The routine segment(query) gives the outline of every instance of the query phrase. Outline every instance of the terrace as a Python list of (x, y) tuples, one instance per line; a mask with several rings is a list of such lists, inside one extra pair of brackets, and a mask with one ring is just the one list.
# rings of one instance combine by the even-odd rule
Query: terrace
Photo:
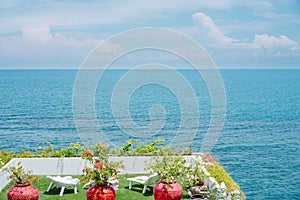
[[(7, 166), (14, 166), (16, 163), (21, 162), (25, 170), (31, 169), (33, 173), (40, 176), (40, 182), (32, 185), (36, 186), (40, 192), (40, 200), (53, 199), (70, 200), (68, 199), (80, 200), (85, 199), (86, 192), (87, 188), (83, 189), (83, 184), (80, 183), (78, 187), (78, 193), (75, 195), (72, 187), (66, 189), (63, 196), (59, 196), (60, 190), (54, 187), (48, 192), (46, 192), (49, 185), (51, 181), (44, 175), (59, 175), (63, 176), (70, 175), (75, 178), (75, 177), (80, 178), (82, 174), (82, 169), (90, 163), (86, 162), (87, 161), (80, 158), (17, 158), (10, 161)], [(142, 200), (153, 199), (153, 194), (152, 190), (154, 185), (150, 185), (147, 189), (145, 194), (142, 194), (143, 185), (133, 183), (132, 191), (128, 189), (129, 183), (126, 179), (130, 177), (134, 177), (140, 175), (146, 175), (147, 171), (143, 169), (143, 161), (149, 160), (151, 157), (113, 157), (110, 159), (115, 161), (119, 160), (123, 160), (126, 166), (129, 171), (123, 171), (119, 176), (119, 188), (117, 191), (117, 200), (126, 200), (130, 199), (135, 200)], [(0, 199), (6, 199), (6, 191), (14, 184), (7, 179), (7, 172), (0, 172), (0, 183), (2, 187), (0, 194)], [(190, 199), (186, 190), (183, 199)], [(138, 165), (140, 162), (142, 165)]]
[[(78, 193), (74, 195), (73, 188), (66, 189), (62, 197), (58, 196), (60, 190), (56, 189), (46, 192), (50, 182), (45, 176), (48, 175), (61, 176), (65, 176), (69, 175), (80, 178), (83, 174), (82, 170), (86, 167), (91, 167), (91, 162), (80, 157), (35, 157), (29, 158), (13, 158), (2, 168), (8, 168), (17, 165), (18, 161), (22, 163), (23, 168), (27, 171), (31, 170), (34, 174), (40, 176), (41, 180), (40, 182), (34, 185), (39, 189), (40, 195), (40, 199), (85, 199), (86, 189), (82, 189), (82, 183), (78, 187)], [(153, 162), (155, 156), (132, 155), (130, 156), (114, 156), (112, 155), (108, 157), (110, 161), (122, 161), (125, 166), (125, 170), (120, 168), (119, 179), (119, 188), (117, 191), (117, 199), (137, 199), (141, 200), (146, 199), (153, 199), (153, 185), (147, 188), (146, 193), (142, 194), (143, 185), (139, 184), (133, 184), (133, 190), (128, 190), (129, 182), (125, 179), (143, 174), (149, 174), (149, 170), (145, 169), (146, 164)], [(220, 165), (216, 163), (215, 167), (207, 166), (211, 177), (215, 177), (218, 183), (225, 182), (228, 192), (230, 192), (238, 190), (241, 194), (242, 199), (245, 198), (238, 186)], [(1, 170), (0, 173), (0, 199), (6, 199), (6, 191), (14, 184), (8, 180), (9, 172)], [(208, 160), (206, 154), (198, 155), (200, 154), (191, 154), (182, 156), (189, 162), (193, 162), (194, 158), (200, 156), (205, 162), (209, 161), (210, 163), (211, 155)], [(47, 152), (51, 152), (59, 156), (63, 152), (67, 149), (61, 149), (59, 153), (48, 149)], [(183, 185), (184, 191), (183, 199), (189, 199), (189, 196), (185, 187)], [(70, 151), (70, 147), (68, 152), (77, 152), (74, 154), (69, 155), (81, 154), (85, 149)], [(132, 148), (128, 154), (132, 154)], [(44, 153), (45, 156), (45, 150), (38, 153)], [(24, 152), (27, 156), (29, 153)], [(119, 149), (124, 149), (123, 147)]]

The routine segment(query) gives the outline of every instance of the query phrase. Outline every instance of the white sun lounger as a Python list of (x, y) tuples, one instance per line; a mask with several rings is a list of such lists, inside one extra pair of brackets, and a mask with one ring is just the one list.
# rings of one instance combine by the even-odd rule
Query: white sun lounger
[(47, 178), (51, 180), (51, 182), (47, 190), (48, 193), (53, 185), (54, 183), (57, 187), (61, 187), (60, 196), (62, 196), (66, 187), (70, 186), (74, 186), (74, 193), (77, 194), (77, 186), (79, 183), (80, 182), (78, 178), (73, 178), (70, 176), (63, 177), (57, 176), (46, 176)]
[(135, 182), (140, 183), (144, 185), (142, 192), (142, 194), (145, 194), (147, 186), (148, 185), (157, 183), (158, 179), (159, 181), (159, 176), (158, 174), (154, 174), (150, 176), (139, 176), (131, 178), (127, 178), (126, 180), (130, 181), (129, 184), (129, 189), (132, 189), (132, 182)]

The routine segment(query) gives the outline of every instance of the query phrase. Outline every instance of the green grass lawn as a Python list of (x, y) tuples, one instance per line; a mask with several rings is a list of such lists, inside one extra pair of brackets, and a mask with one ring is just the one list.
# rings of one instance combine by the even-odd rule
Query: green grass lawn
[[(56, 189), (56, 187), (52, 187), (52, 189), (47, 193), (46, 191), (51, 181), (46, 178), (47, 177), (42, 176), (40, 181), (41, 182), (33, 184), (39, 189), (40, 195), (40, 200), (71, 200), (69, 199), (76, 200), (82, 200), (86, 199), (85, 193), (86, 195), (86, 189), (82, 189), (82, 185), (81, 183), (78, 187), (78, 193), (75, 195), (72, 187), (66, 189), (63, 196), (61, 198), (59, 195), (60, 189)], [(133, 184), (132, 190), (128, 190), (129, 181), (126, 180), (126, 178), (137, 176), (138, 175), (120, 175), (119, 178), (120, 183), (119, 188), (117, 191), (117, 200), (152, 200), (154, 199), (152, 189), (153, 191), (153, 186), (151, 186), (147, 187), (147, 192), (143, 195), (142, 193), (143, 185), (139, 184)], [(6, 198), (6, 193), (9, 188), (13, 185), (12, 181), (9, 185), (4, 188), (0, 194), (0, 200), (5, 200)], [(189, 198), (186, 189), (183, 196), (183, 200), (188, 200)]]

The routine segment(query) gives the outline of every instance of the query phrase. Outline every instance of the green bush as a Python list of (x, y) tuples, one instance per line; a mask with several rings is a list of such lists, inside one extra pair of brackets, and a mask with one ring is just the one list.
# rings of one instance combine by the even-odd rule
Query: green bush
[(47, 146), (41, 149), (37, 149), (34, 151), (30, 151), (22, 150), (21, 152), (17, 153), (11, 152), (4, 150), (0, 151), (0, 168), (3, 166), (13, 158), (27, 158), (40, 157), (44, 158), (51, 157), (80, 157), (85, 153), (86, 149), (78, 143), (72, 144), (70, 144), (67, 148), (63, 148), (56, 150), (54, 150), (53, 146), (51, 143), (47, 142)]
[(161, 139), (157, 139), (149, 143), (143, 142), (137, 144), (138, 140), (134, 140), (128, 141), (125, 145), (118, 148), (115, 148), (109, 152), (111, 152), (111, 154), (124, 156), (143, 155), (158, 155), (162, 147), (158, 146), (157, 144), (162, 142), (165, 140)]
[(67, 148), (61, 148), (57, 150), (54, 150), (53, 145), (50, 143), (48, 142), (46, 143), (48, 146), (41, 149), (42, 150), (37, 149), (35, 154), (34, 157), (41, 157), (45, 158), (50, 157), (81, 157), (84, 153), (86, 150), (85, 148), (78, 143), (72, 144), (74, 143), (70, 144)]
[(1, 151), (0, 152), (0, 168), (3, 166), (13, 158), (17, 157), (16, 156), (16, 154), (12, 152), (8, 152), (8, 151), (3, 150)]
[(210, 165), (206, 165), (205, 167), (208, 171), (210, 174), (210, 176), (215, 178), (218, 183), (224, 182), (227, 188), (226, 191), (229, 192), (233, 192), (231, 191), (237, 190), (240, 192), (242, 200), (243, 199), (245, 199), (245, 195), (244, 194), (240, 189), (240, 188), (234, 181), (231, 177), (220, 164), (214, 164)]
[(57, 151), (57, 157), (81, 157), (84, 153), (87, 150), (78, 143), (74, 143), (76, 144), (71, 144), (66, 148), (61, 148), (61, 149)]
[(119, 152), (116, 153), (119, 153), (121, 155), (133, 155), (135, 151), (135, 150), (131, 147), (137, 143), (137, 140), (133, 140), (131, 141), (127, 141), (126, 145), (122, 146), (119, 148)]
[(13, 180), (14, 183), (22, 184), (26, 184), (27, 183), (32, 184), (34, 182), (39, 182), (39, 177), (32, 175), (32, 171), (29, 171), (25, 172), (25, 171), (21, 163), (22, 162), (18, 162), (17, 166), (15, 166), (8, 168), (3, 169), (5, 170), (10, 173), (10, 174), (9, 178)]
[(138, 145), (136, 151), (137, 155), (154, 155), (158, 154), (159, 150), (159, 146), (157, 146), (157, 144), (162, 142), (165, 140), (161, 139), (156, 139), (158, 140), (155, 140), (149, 144), (145, 142), (143, 142), (139, 144)]
[(48, 146), (41, 149), (42, 150), (37, 149), (36, 152), (37, 156), (40, 157), (46, 158), (48, 157), (52, 157), (54, 153), (53, 145), (49, 142), (46, 143)]
[(171, 155), (170, 152), (166, 151), (165, 153), (164, 151), (162, 156), (157, 156), (153, 157), (153, 161), (150, 163), (146, 165), (146, 169), (150, 169), (153, 172), (157, 173), (160, 177), (166, 183), (183, 182), (185, 181), (187, 170), (188, 172), (189, 168), (186, 164), (187, 161), (181, 154), (175, 155), (172, 153)]
[(15, 155), (19, 158), (31, 158), (36, 157), (36, 154), (34, 152), (22, 150), (20, 153), (19, 153)]

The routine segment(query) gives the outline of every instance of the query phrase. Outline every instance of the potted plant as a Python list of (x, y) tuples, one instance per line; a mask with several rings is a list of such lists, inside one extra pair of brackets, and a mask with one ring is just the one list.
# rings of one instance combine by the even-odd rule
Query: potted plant
[(115, 200), (116, 196), (115, 190), (111, 186), (109, 183), (109, 179), (113, 178), (114, 179), (118, 178), (117, 177), (117, 173), (118, 173), (117, 169), (121, 167), (124, 168), (121, 164), (123, 162), (116, 162), (108, 161), (108, 157), (107, 154), (108, 150), (107, 148), (103, 148), (104, 152), (100, 153), (100, 157), (94, 158), (91, 152), (87, 150), (84, 154), (83, 158), (84, 158), (90, 161), (93, 167), (92, 168), (88, 167), (84, 168), (83, 171), (85, 174), (81, 179), (82, 183), (92, 182), (92, 186), (87, 190), (86, 194), (87, 200)]
[(40, 179), (36, 176), (32, 175), (32, 171), (25, 172), (21, 163), (20, 161), (15, 167), (5, 168), (7, 169), (4, 169), (10, 173), (9, 179), (13, 180), (15, 184), (8, 190), (7, 195), (7, 199), (10, 200), (38, 200), (39, 196), (39, 192), (37, 188), (31, 185), (34, 182), (38, 182), (39, 180)]
[(183, 182), (184, 180), (184, 173), (185, 175), (187, 169), (186, 165), (186, 161), (184, 157), (181, 155), (174, 155), (176, 154), (171, 155), (168, 153), (163, 153), (163, 156), (160, 156), (154, 157), (154, 162), (150, 163), (147, 167), (153, 171), (154, 172), (160, 175), (161, 179), (161, 181), (156, 184), (153, 190), (155, 200), (179, 200), (181, 199), (183, 194), (183, 190), (181, 186), (177, 181)]
[(189, 166), (186, 171), (186, 179), (184, 180), (184, 184), (187, 186), (189, 195), (190, 195), (191, 199), (204, 198), (207, 196), (208, 192), (207, 188), (204, 184), (204, 179), (207, 178), (207, 175), (205, 174), (201, 160), (195, 159), (195, 163), (194, 164)]

